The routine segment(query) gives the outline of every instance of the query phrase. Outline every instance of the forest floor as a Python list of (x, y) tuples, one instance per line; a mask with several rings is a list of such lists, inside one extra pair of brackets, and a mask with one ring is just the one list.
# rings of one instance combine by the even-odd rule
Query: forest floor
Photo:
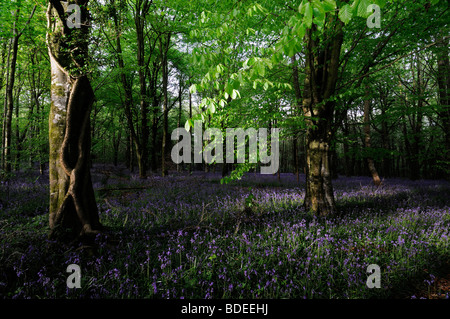
[[(220, 174), (200, 172), (173, 172), (166, 178), (154, 175), (142, 181), (123, 167), (97, 164), (91, 169), (101, 221), (108, 231), (96, 237), (94, 244), (61, 245), (48, 239), (48, 176), (33, 171), (20, 172), (8, 182), (0, 182), (0, 298), (214, 298), (263, 298), (267, 299), (290, 298), (364, 299), (369, 298), (409, 299), (413, 298), (444, 299), (449, 297), (450, 287), (450, 182), (425, 180), (414, 181), (396, 178), (384, 179), (382, 187), (374, 187), (369, 177), (341, 177), (333, 181), (339, 215), (324, 219), (315, 217), (303, 210), (304, 174), (298, 182), (294, 174), (281, 174), (280, 179), (276, 176), (248, 173), (242, 180), (228, 184), (220, 184)], [(79, 265), (82, 272), (81, 289), (70, 289), (66, 287), (67, 267), (70, 263)], [(368, 288), (366, 284), (368, 277), (367, 266), (374, 263), (380, 267), (380, 288)]]

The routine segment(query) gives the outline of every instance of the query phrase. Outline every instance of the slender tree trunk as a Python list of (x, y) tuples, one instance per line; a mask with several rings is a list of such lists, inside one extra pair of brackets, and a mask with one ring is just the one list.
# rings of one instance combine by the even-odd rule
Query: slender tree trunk
[(153, 104), (152, 109), (153, 107), (152, 124), (152, 171), (155, 172), (157, 171), (159, 161), (158, 158), (157, 154), (158, 142), (158, 134), (159, 112), (159, 103), (158, 99), (156, 95), (156, 87), (154, 92), (155, 92), (153, 100)]
[(415, 94), (419, 96), (417, 96), (417, 108), (413, 115), (413, 126), (412, 128), (413, 134), (411, 146), (413, 155), (410, 161), (411, 169), (411, 180), (418, 180), (421, 176), (421, 159), (422, 153), (421, 140), (423, 116), (422, 109), (424, 102), (422, 94), (423, 89), (422, 86), (423, 84), (420, 63), (419, 59), (417, 59), (417, 78), (415, 88)]
[[(130, 171), (134, 172), (134, 155), (133, 150), (136, 150), (136, 156), (138, 159), (139, 175), (142, 179), (146, 177), (147, 164), (146, 163), (146, 154), (147, 150), (144, 146), (144, 141), (148, 141), (147, 122), (146, 116), (147, 112), (145, 74), (143, 69), (144, 61), (143, 48), (144, 44), (143, 25), (143, 20), (138, 17), (135, 17), (135, 21), (138, 43), (138, 52), (139, 79), (141, 98), (141, 114), (143, 117), (142, 121), (143, 127), (140, 136), (135, 128), (132, 109), (133, 102), (132, 85), (128, 79), (125, 70), (125, 66), (122, 54), (120, 21), (115, 4), (115, 0), (111, 0), (112, 15), (115, 29), (116, 39), (116, 46), (115, 50), (117, 54), (116, 58), (121, 71), (120, 78), (124, 92), (124, 107), (130, 136), (130, 140), (132, 144), (129, 149), (129, 163)], [(142, 1), (138, 1), (136, 4), (136, 8), (137, 12), (141, 10)]]
[[(190, 91), (191, 90), (188, 90), (189, 104), (189, 118), (192, 118), (192, 95)], [(189, 165), (189, 170), (190, 174), (194, 169), (194, 165), (195, 165), (192, 161)], [(193, 157), (193, 151), (191, 147), (191, 159), (195, 157)], [(189, 86), (191, 83), (191, 79), (189, 76)], [(225, 163), (221, 164), (224, 166), (225, 166)], [(222, 171), (222, 177), (223, 175), (224, 177), (223, 173)]]
[(121, 138), (121, 130), (119, 129), (117, 133), (117, 137), (115, 132), (113, 132), (113, 139), (112, 143), (113, 149), (113, 162), (114, 166), (117, 166), (118, 164), (118, 157), (120, 144)]
[(443, 157), (443, 169), (448, 180), (450, 180), (450, 73), (449, 50), (449, 39), (442, 38), (441, 43), (438, 48), (437, 57), (437, 63), (438, 67), (437, 74), (437, 78), (439, 93), (440, 110), (438, 113), (444, 132), (444, 141), (445, 145)]
[(148, 153), (147, 149), (149, 134), (147, 119), (149, 101), (148, 101), (145, 71), (145, 38), (144, 31), (145, 17), (148, 12), (150, 4), (147, 0), (142, 1), (140, 0), (136, 2), (136, 12), (135, 21), (137, 37), (137, 59), (139, 80), (140, 94), (141, 134), (141, 141), (136, 146), (139, 174), (140, 178), (145, 179), (147, 175), (147, 161)]
[(51, 232), (50, 237), (71, 239), (98, 233), (101, 228), (89, 169), (91, 140), (90, 127), (90, 111), (95, 98), (89, 79), (84, 73), (88, 52), (89, 17), (86, 8), (88, 1), (77, 1), (81, 8), (82, 24), (81, 28), (69, 28), (65, 19), (65, 8), (69, 3), (56, 0), (51, 0), (47, 11), (48, 25), (47, 43), (51, 64), (51, 104), (49, 120), (49, 136), (50, 148), (49, 161), (50, 199), (49, 220)]
[(343, 134), (345, 139), (343, 143), (344, 159), (344, 167), (345, 175), (348, 177), (352, 176), (351, 175), (350, 153), (350, 149), (348, 140), (350, 133), (350, 132), (347, 115), (344, 119), (343, 128), (342, 126)]
[(127, 168), (131, 168), (130, 152), (131, 152), (131, 137), (129, 131), (130, 130), (127, 130), (126, 143), (125, 160), (125, 164)]
[[(364, 142), (366, 151), (370, 151), (371, 147), (370, 121), (370, 103), (369, 88), (367, 83), (365, 89), (364, 112), (364, 138), (365, 136)], [(376, 169), (374, 161), (372, 157), (369, 154), (366, 158), (369, 170), (371, 174), (373, 181), (376, 186), (381, 186), (381, 180)]]
[[(381, 137), (383, 148), (386, 150), (390, 150), (389, 139), (389, 132), (386, 115), (386, 111), (384, 107), (382, 107), (381, 112), (381, 117), (382, 121), (381, 126)], [(384, 156), (382, 160), (382, 164), (383, 172), (384, 176), (386, 177), (390, 176), (391, 166), (391, 162), (393, 159), (391, 156), (387, 157), (388, 156)]]
[[(177, 128), (180, 128), (181, 126), (182, 107), (182, 78), (180, 74), (179, 83), (179, 93), (178, 97), (179, 101), (178, 115), (177, 120)], [(177, 172), (180, 172), (181, 170), (181, 165), (183, 164), (179, 163), (181, 164), (177, 164)]]
[(4, 172), (8, 173), (11, 172), (11, 150), (12, 128), (12, 120), (14, 104), (13, 92), (15, 80), (15, 75), (17, 59), (18, 48), (18, 44), (20, 35), (17, 30), (16, 24), (18, 19), (19, 9), (17, 9), (15, 15), (16, 18), (14, 23), (13, 30), (13, 37), (11, 40), (10, 54), (8, 56), (8, 67), (6, 88), (5, 97), (5, 113), (3, 133), (3, 137), (2, 148), (3, 146), (2, 163)]
[(162, 176), (167, 176), (166, 158), (168, 139), (168, 52), (170, 45), (170, 41), (171, 35), (169, 32), (164, 40), (160, 36), (160, 47), (162, 63), (163, 89), (163, 131), (161, 157), (161, 172)]
[[(293, 114), (296, 116), (301, 108), (301, 91), (299, 79), (298, 68), (295, 56), (291, 57), (293, 76), (293, 83), (296, 100), (295, 105), (293, 109)], [(294, 167), (295, 175), (296, 173), (297, 182), (299, 182), (299, 167), (298, 144), (298, 134), (297, 129), (294, 133), (293, 143)]]
[[(9, 59), (10, 54), (10, 50), (8, 44), (9, 41), (3, 41), (1, 49), (1, 53), (0, 74), (0, 91), (2, 91), (4, 86), (5, 86), (5, 78), (7, 79), (7, 76), (5, 77), (5, 69), (8, 69), (7, 65), (8, 63), (7, 62)], [(0, 170), (4, 169), (3, 168), (4, 158), (4, 153), (2, 150), (4, 146), (4, 137), (5, 127), (6, 121), (5, 123), (6, 107), (6, 101), (4, 101), (4, 109), (0, 117), (2, 125), (1, 127), (0, 158)]]
[[(402, 129), (404, 140), (404, 146), (405, 156), (402, 156), (402, 161), (408, 161), (408, 165), (412, 156), (411, 151), (411, 146), (409, 140), (406, 122), (405, 116), (403, 114), (402, 116), (403, 123), (402, 128)], [(402, 162), (401, 167), (403, 170), (408, 172), (407, 176), (411, 177), (410, 166), (409, 164), (407, 168), (404, 162), (403, 164)]]
[(5, 66), (6, 62), (7, 54), (9, 50), (7, 50), (8, 46), (7, 47), (8, 41), (3, 41), (1, 46), (0, 57), (1, 55), (0, 72), (0, 91), (3, 90), (4, 82), (4, 76)]
[[(39, 68), (37, 71), (37, 80), (36, 77), (36, 61), (38, 52), (36, 48), (30, 55), (31, 71), (29, 74), (30, 91), (31, 95), (30, 99), (30, 103), (36, 110), (36, 115), (30, 118), (31, 133), (30, 138), (39, 140), (40, 122), (40, 106), (39, 95), (40, 95), (37, 83), (36, 82), (41, 83), (39, 82), (41, 70)], [(40, 145), (33, 145), (33, 143), (29, 143), (29, 148), (30, 150), (29, 155), (30, 167), (33, 163), (33, 159), (40, 156)]]
[(20, 165), (23, 148), (23, 144), (27, 136), (32, 119), (34, 110), (34, 105), (31, 101), (28, 116), (28, 121), (25, 127), (22, 132), (20, 132), (19, 119), (19, 98), (21, 90), (23, 83), (18, 86), (15, 96), (16, 103), (15, 110), (16, 125), (15, 132), (16, 136), (15, 140), (16, 148), (16, 155), (14, 171), (18, 171), (20, 169)]
[(11, 44), (8, 55), (7, 71), (7, 78), (5, 98), (5, 115), (2, 134), (2, 145), (3, 149), (2, 156), (2, 168), (7, 173), (11, 171), (11, 146), (12, 130), (11, 128), (14, 103), (13, 98), (13, 93), (15, 78), (15, 73), (17, 60), (18, 46), (19, 39), (23, 33), (25, 28), (30, 22), (33, 16), (37, 6), (35, 5), (23, 29), (20, 32), (17, 25), (20, 11), (20, 8), (16, 9), (15, 14), (15, 18), (12, 31), (13, 37), (10, 42)]
[(293, 150), (294, 168), (294, 174), (296, 175), (297, 183), (299, 182), (299, 165), (298, 146), (298, 138), (295, 136), (293, 139)]

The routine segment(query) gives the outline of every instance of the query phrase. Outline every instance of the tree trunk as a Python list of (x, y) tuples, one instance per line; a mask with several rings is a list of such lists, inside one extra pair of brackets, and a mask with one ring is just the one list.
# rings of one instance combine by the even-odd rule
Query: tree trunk
[[(297, 115), (301, 107), (301, 99), (302, 99), (299, 79), (298, 68), (296, 60), (295, 55), (291, 57), (293, 76), (293, 83), (296, 100), (295, 105), (293, 109), (293, 115)], [(294, 132), (293, 144), (294, 166), (294, 170), (296, 175), (297, 181), (299, 183), (299, 173), (298, 138), (298, 133), (296, 129)]]
[[(390, 150), (389, 139), (389, 131), (387, 123), (386, 110), (383, 106), (381, 112), (381, 116), (382, 122), (381, 135), (382, 145), (385, 151), (386, 150)], [(391, 156), (387, 157), (388, 156), (384, 156), (382, 160), (383, 173), (385, 177), (389, 177), (390, 176), (391, 166), (391, 162), (393, 159)]]
[(293, 150), (294, 168), (294, 174), (296, 175), (297, 183), (299, 183), (299, 172), (298, 147), (298, 138), (295, 136), (294, 135), (293, 142)]
[(156, 94), (156, 88), (155, 86), (153, 102), (152, 128), (152, 164), (151, 162), (152, 171), (155, 172), (157, 171), (159, 161), (158, 158), (157, 154), (158, 142), (158, 133), (159, 113), (160, 109), (159, 108), (159, 102), (158, 98)]
[(11, 150), (12, 128), (12, 120), (14, 104), (13, 93), (15, 78), (15, 74), (17, 59), (18, 47), (18, 43), (20, 35), (17, 30), (16, 25), (18, 19), (19, 11), (17, 8), (15, 15), (16, 19), (13, 26), (13, 31), (14, 35), (11, 41), (10, 53), (8, 55), (8, 66), (6, 87), (5, 98), (5, 114), (3, 130), (2, 137), (3, 135), (2, 146), (3, 150), (2, 157), (2, 167), (5, 173), (11, 172)]
[(11, 170), (11, 145), (12, 131), (11, 127), (14, 102), (13, 99), (13, 93), (15, 78), (15, 73), (17, 60), (18, 46), (19, 39), (23, 33), (26, 27), (30, 22), (38, 5), (35, 5), (23, 29), (19, 32), (17, 24), (19, 18), (20, 8), (16, 9), (12, 32), (13, 36), (10, 43), (11, 45), (9, 49), (7, 67), (7, 78), (5, 100), (5, 116), (3, 124), (2, 137), (2, 146), (3, 150), (2, 155), (2, 168), (8, 174)]
[(413, 115), (413, 126), (412, 128), (413, 134), (411, 146), (413, 155), (410, 162), (411, 168), (411, 180), (418, 180), (421, 176), (421, 170), (422, 144), (421, 140), (423, 116), (422, 109), (424, 102), (422, 94), (423, 89), (422, 86), (423, 84), (419, 58), (417, 60), (417, 79), (415, 91), (418, 100), (417, 103), (417, 108)]
[(143, 179), (147, 178), (147, 160), (148, 154), (147, 147), (149, 136), (149, 132), (147, 120), (149, 101), (147, 94), (147, 88), (145, 72), (145, 36), (144, 31), (145, 21), (145, 17), (149, 10), (150, 3), (145, 0), (143, 1), (136, 1), (136, 13), (135, 20), (137, 39), (137, 59), (139, 80), (140, 94), (141, 134), (141, 138), (140, 143), (136, 143), (136, 149), (139, 171), (139, 177)]
[[(192, 95), (190, 90), (188, 88), (189, 106), (189, 117), (191, 120), (192, 116)], [(194, 169), (194, 165), (195, 165), (192, 161), (189, 165), (189, 173), (191, 173)], [(191, 147), (191, 158), (193, 158), (193, 151)], [(191, 78), (189, 76), (189, 87), (191, 83)], [(221, 175), (224, 176), (226, 175)], [(225, 165), (224, 163), (223, 165)]]
[(88, 17), (86, 7), (88, 1), (79, 1), (83, 25), (79, 28), (70, 29), (66, 24), (64, 17), (66, 2), (51, 0), (47, 14), (48, 24), (47, 44), (51, 63), (51, 105), (49, 119), (49, 142), (50, 146), (49, 163), (50, 197), (49, 221), (51, 230), (50, 237), (62, 239), (73, 239), (79, 236), (95, 235), (101, 228), (89, 169), (91, 138), (90, 129), (90, 112), (95, 97), (89, 80), (84, 71), (87, 58), (88, 36)]
[[(370, 105), (369, 88), (367, 83), (365, 89), (364, 112), (364, 138), (365, 136), (364, 142), (366, 150), (370, 152), (371, 146), (370, 122)], [(369, 154), (366, 158), (369, 170), (371, 174), (373, 181), (376, 186), (381, 186), (381, 180), (376, 169), (374, 161), (372, 157)]]
[(350, 154), (349, 139), (350, 131), (348, 121), (348, 117), (347, 115), (344, 119), (342, 130), (345, 139), (343, 143), (344, 159), (344, 169), (346, 177), (350, 177), (351, 175), (351, 161)]
[(23, 144), (27, 135), (33, 116), (34, 105), (31, 101), (28, 116), (28, 121), (22, 133), (20, 132), (19, 121), (19, 99), (20, 93), (23, 83), (18, 86), (15, 96), (16, 103), (15, 111), (16, 125), (15, 132), (16, 136), (15, 140), (16, 148), (16, 155), (14, 171), (19, 171), (20, 167), (21, 158), (23, 150)]
[(322, 43), (312, 37), (312, 30), (308, 30), (305, 37), (306, 43), (305, 81), (302, 105), (307, 127), (306, 136), (306, 191), (304, 203), (306, 209), (318, 216), (327, 216), (335, 213), (336, 209), (330, 171), (329, 154), (332, 137), (332, 126), (335, 102), (329, 99), (334, 94), (338, 75), (339, 58), (343, 39), (342, 22), (333, 20), (329, 24), (329, 30), (323, 30), (324, 34), (333, 30), (332, 35)]
[[(179, 84), (179, 96), (178, 94), (179, 104), (177, 120), (177, 128), (180, 128), (181, 126), (182, 107), (182, 77), (180, 73)], [(180, 163), (178, 164), (177, 165), (177, 172), (180, 172), (182, 168), (182, 165), (185, 165)]]
[(438, 114), (444, 130), (444, 141), (445, 145), (443, 157), (443, 168), (447, 180), (450, 180), (450, 73), (449, 50), (449, 39), (442, 38), (437, 53), (437, 63), (438, 67), (437, 74), (437, 78), (439, 93), (440, 110)]
[(127, 78), (125, 71), (125, 66), (122, 54), (120, 21), (114, 0), (111, 0), (111, 13), (114, 24), (116, 40), (116, 56), (121, 73), (120, 78), (124, 92), (124, 106), (130, 138), (131, 144), (129, 148), (129, 163), (130, 171), (134, 172), (134, 149), (138, 160), (139, 174), (140, 178), (146, 178), (147, 161), (148, 126), (147, 122), (148, 104), (146, 92), (146, 81), (144, 67), (144, 19), (141, 19), (141, 15), (145, 16), (149, 9), (149, 5), (148, 1), (137, 1), (135, 10), (136, 14), (135, 21), (138, 48), (137, 53), (137, 61), (139, 68), (139, 80), (141, 99), (141, 133), (139, 136), (139, 130), (135, 129), (132, 108), (133, 103), (132, 84)]
[(160, 39), (160, 49), (162, 64), (163, 90), (163, 129), (161, 157), (161, 173), (163, 177), (167, 175), (166, 158), (168, 139), (168, 52), (170, 45), (170, 40), (171, 36), (170, 32), (166, 35), (165, 42), (161, 36)]
[(114, 166), (117, 166), (118, 164), (118, 157), (120, 145), (121, 137), (121, 130), (119, 129), (117, 133), (117, 138), (115, 132), (113, 132), (113, 137), (112, 135), (113, 142), (112, 140), (113, 152), (113, 162)]

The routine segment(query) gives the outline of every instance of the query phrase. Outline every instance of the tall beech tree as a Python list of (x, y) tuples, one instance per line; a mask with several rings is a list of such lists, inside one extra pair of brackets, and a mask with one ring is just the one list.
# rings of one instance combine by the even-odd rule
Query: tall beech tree
[[(332, 184), (331, 164), (335, 134), (346, 115), (346, 110), (357, 98), (364, 78), (391, 66), (403, 56), (410, 56), (418, 44), (424, 44), (422, 50), (436, 44), (430, 43), (430, 36), (444, 26), (445, 15), (439, 2), (422, 0), (414, 2), (403, 1), (367, 0), (299, 0), (288, 4), (266, 0), (257, 2), (224, 4), (211, 8), (206, 5), (200, 16), (198, 28), (191, 31), (191, 38), (204, 43), (194, 50), (199, 67), (206, 65), (204, 79), (192, 86), (192, 91), (207, 92), (213, 86), (216, 90), (215, 98), (203, 98), (201, 105), (205, 110), (201, 117), (207, 120), (207, 115), (217, 112), (227, 103), (228, 114), (240, 104), (233, 101), (242, 97), (241, 92), (249, 93), (248, 87), (253, 86), (255, 99), (264, 95), (258, 87), (267, 92), (272, 88), (281, 95), (288, 89), (279, 84), (280, 75), (276, 73), (280, 66), (292, 64), (292, 56), (298, 54), (302, 62), (297, 65), (302, 72), (303, 85), (301, 99), (302, 120), (306, 126), (305, 144), (306, 162), (306, 193), (304, 204), (307, 209), (320, 216), (326, 216), (336, 212)], [(217, 62), (218, 44), (225, 39), (229, 42), (225, 59), (231, 60), (233, 54), (237, 52), (238, 71), (229, 72), (230, 62)], [(232, 45), (241, 34), (247, 34), (241, 46), (233, 49)], [(263, 112), (255, 110), (255, 118), (262, 118)], [(432, 23), (428, 23), (430, 16), (436, 17)], [(411, 34), (416, 41), (411, 42)], [(294, 82), (289, 78), (288, 83)]]
[[(47, 18), (48, 24), (47, 42), (49, 55), (51, 62), (51, 106), (49, 120), (49, 138), (50, 150), (49, 161), (50, 199), (49, 220), (52, 237), (73, 237), (89, 235), (96, 233), (101, 229), (89, 168), (91, 139), (90, 130), (90, 111), (95, 98), (88, 76), (88, 61), (89, 23), (88, 0), (78, 0), (66, 2), (55, 0), (50, 0), (48, 4)], [(80, 9), (81, 24), (79, 28), (69, 28), (67, 6), (76, 3)]]
[(343, 22), (338, 19), (336, 15), (330, 15), (323, 37), (312, 37), (316, 27), (313, 23), (312, 28), (308, 30), (305, 36), (306, 57), (305, 68), (306, 76), (305, 80), (302, 106), (307, 126), (306, 141), (306, 191), (304, 204), (307, 209), (311, 210), (321, 217), (334, 213), (336, 209), (333, 192), (330, 168), (330, 147), (333, 136), (331, 132), (335, 101), (330, 99), (334, 95), (338, 77), (340, 53), (343, 40)]

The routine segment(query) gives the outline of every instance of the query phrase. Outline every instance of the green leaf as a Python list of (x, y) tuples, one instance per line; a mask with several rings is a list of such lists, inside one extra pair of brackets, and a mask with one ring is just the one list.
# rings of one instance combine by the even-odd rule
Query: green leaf
[(201, 13), (201, 17), (200, 22), (203, 23), (206, 21), (206, 15), (204, 11), (202, 12)]
[(188, 119), (186, 122), (184, 128), (187, 129), (185, 130), (189, 132), (190, 131), (190, 127), (193, 127), (193, 121), (192, 119)]
[(313, 8), (317, 9), (321, 11), (324, 11), (322, 2), (319, 0), (313, 0), (311, 1)]
[(336, 1), (334, 0), (325, 0), (322, 4), (322, 6), (325, 12), (327, 12), (334, 11), (336, 8)]
[(211, 101), (209, 106), (209, 110), (211, 114), (214, 114), (216, 111), (216, 103), (213, 101)]
[(266, 10), (258, 3), (256, 3), (255, 6), (255, 11), (256, 13), (256, 9), (260, 11), (260, 12), (264, 14), (265, 12), (266, 14)]
[(245, 69), (246, 69), (250, 67), (254, 64), (255, 60), (255, 59), (256, 58), (252, 57), (250, 58), (245, 61), (244, 60), (243, 67)]
[(304, 39), (303, 38), (306, 32), (306, 28), (304, 24), (302, 23), (300, 23), (295, 26), (293, 32), (294, 30), (295, 35), (300, 39)]
[(190, 86), (189, 90), (191, 94), (195, 94), (197, 92), (197, 88), (196, 84), (194, 84)]
[(297, 47), (297, 42), (295, 40), (298, 38), (294, 38), (290, 41), (289, 40), (288, 45), (285, 49), (285, 54), (291, 57), (298, 52)]
[(323, 27), (325, 20), (325, 12), (322, 7), (318, 8), (314, 8), (313, 13), (314, 11), (314, 23), (320, 27)]
[(312, 24), (313, 16), (313, 9), (309, 2), (308, 1), (305, 5), (305, 11), (304, 18), (303, 20), (306, 26), (306, 27), (310, 28)]
[[(375, 4), (377, 4), (380, 8), (384, 8), (384, 7), (386, 4), (387, 0), (375, 0)], [(432, 5), (434, 1), (433, 0), (431, 1), (432, 3)], [(439, 1), (440, 0), (437, 0), (436, 3)]]
[(350, 6), (352, 10), (353, 15), (355, 12), (356, 14), (360, 1), (360, 0), (354, 0), (352, 4)]
[[(300, 14), (304, 14), (305, 10), (305, 0), (304, 2), (303, 0), (299, 6), (298, 10)], [(309, 3), (308, 0), (306, 3)]]
[(238, 96), (240, 99), (240, 94), (238, 90), (233, 89), (231, 96), (232, 99), (236, 99)]
[(259, 62), (260, 63), (255, 64), (255, 66), (257, 70), (257, 71), (261, 77), (264, 77), (265, 73), (265, 67), (263, 63)]
[(233, 86), (231, 82), (232, 80), (230, 79), (225, 85), (224, 89), (227, 94), (230, 95), (231, 95), (233, 88)]
[(346, 24), (352, 19), (352, 11), (350, 5), (346, 4), (341, 8), (340, 7), (339, 12), (338, 16), (340, 20)]
[(239, 90), (237, 89), (239, 89), (241, 85), (240, 81), (235, 79), (235, 80), (232, 81), (232, 85), (233, 89)]
[(282, 61), (283, 59), (283, 54), (281, 52), (277, 51), (272, 55), (271, 60), (274, 64), (276, 64)]
[(371, 12), (367, 12), (367, 7), (371, 4), (371, 0), (360, 0), (360, 2), (358, 6), (357, 12), (357, 16), (365, 18), (369, 17), (372, 13)]

